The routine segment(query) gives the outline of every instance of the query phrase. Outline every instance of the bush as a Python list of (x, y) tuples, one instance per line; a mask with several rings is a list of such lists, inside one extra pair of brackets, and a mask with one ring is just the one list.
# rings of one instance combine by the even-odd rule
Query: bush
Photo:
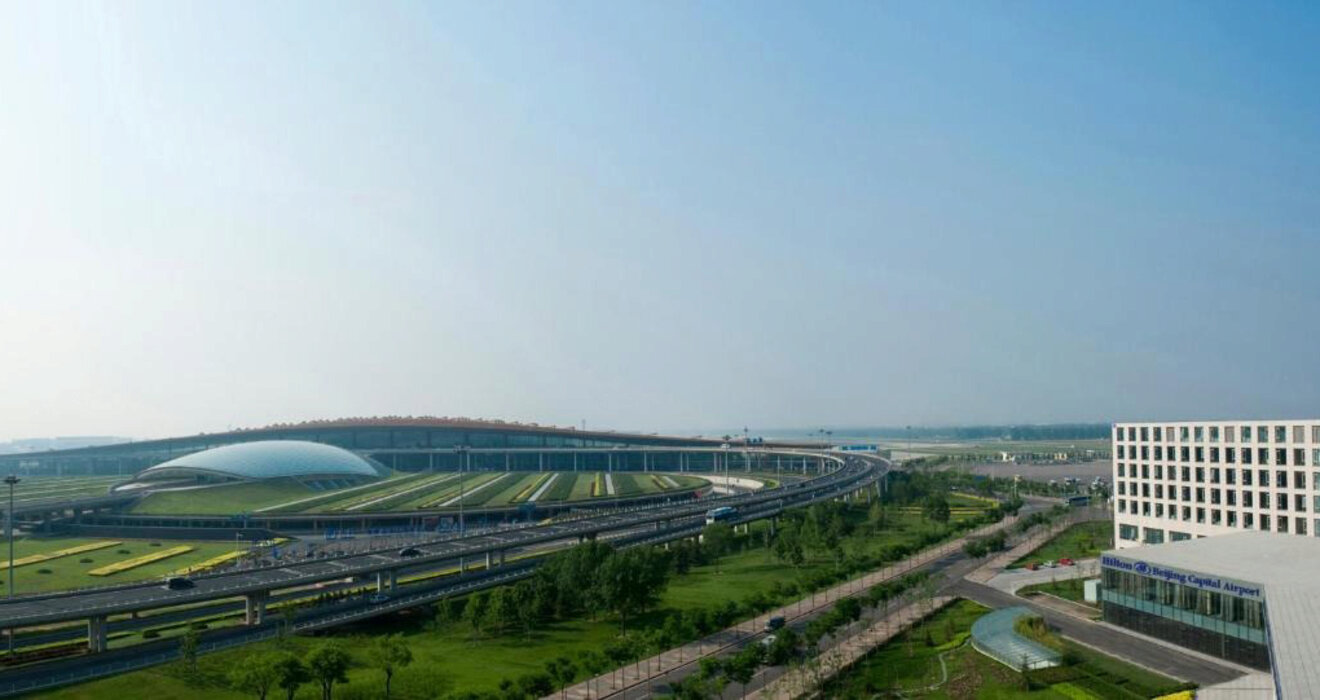
[(160, 637), (160, 631), (152, 629), (147, 629), (142, 634), (143, 639), (155, 639)]
[(36, 574), (52, 574), (53, 572), (51, 569), (47, 568), (36, 569)]
[(150, 545), (148, 546), (155, 547), (160, 547), (162, 543), (158, 542), (152, 542), (148, 544)]
[(120, 554), (126, 555), (131, 553), (131, 551), (127, 549), (119, 549), (115, 551), (117, 552), (115, 553)]
[(88, 564), (93, 563), (93, 559), (89, 558), (81, 558), (78, 563), (84, 564)]

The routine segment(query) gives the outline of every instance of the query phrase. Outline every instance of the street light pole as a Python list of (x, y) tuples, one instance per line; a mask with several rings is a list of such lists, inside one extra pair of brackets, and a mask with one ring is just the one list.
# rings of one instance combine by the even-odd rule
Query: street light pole
[(468, 445), (461, 445), (456, 448), (460, 454), (459, 467), (459, 486), (460, 492), (458, 504), (459, 504), (459, 527), (460, 535), (465, 532), (464, 509), (464, 501), (465, 495), (464, 491), (465, 471), (465, 462), (468, 461), (469, 449)]
[[(13, 598), (15, 589), (14, 572), (14, 536), (13, 527), (14, 505), (14, 487), (20, 480), (16, 475), (10, 474), (3, 480), (9, 487), (9, 506), (7, 511), (6, 526), (8, 541), (8, 597)], [(11, 629), (10, 635), (11, 641), (13, 633)]]

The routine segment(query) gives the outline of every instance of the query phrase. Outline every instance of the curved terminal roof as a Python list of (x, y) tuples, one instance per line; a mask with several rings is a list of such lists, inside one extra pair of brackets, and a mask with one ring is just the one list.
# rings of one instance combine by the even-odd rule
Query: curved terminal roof
[(338, 447), (313, 442), (286, 440), (269, 440), (229, 445), (201, 451), (153, 466), (139, 473), (135, 479), (144, 480), (203, 474), (240, 479), (265, 479), (281, 477), (334, 476), (375, 478), (381, 475), (369, 461), (358, 455)]

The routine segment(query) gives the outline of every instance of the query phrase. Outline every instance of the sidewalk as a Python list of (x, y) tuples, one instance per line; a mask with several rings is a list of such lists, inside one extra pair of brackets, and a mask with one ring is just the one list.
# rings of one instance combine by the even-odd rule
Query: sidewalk
[(759, 693), (757, 697), (779, 700), (792, 700), (807, 695), (821, 686), (823, 682), (851, 666), (873, 649), (891, 640), (916, 622), (951, 603), (956, 598), (949, 596), (938, 596), (927, 603), (919, 601), (909, 604), (873, 624), (865, 630), (847, 639), (820, 655), (817, 666), (796, 668), (775, 681)]
[[(958, 553), (969, 538), (985, 536), (1018, 522), (1015, 516), (983, 527), (956, 539), (923, 551), (907, 559), (830, 588), (698, 640), (573, 685), (564, 692), (563, 697), (585, 700), (592, 698), (607, 698), (689, 666), (695, 668), (700, 659), (714, 656), (741, 646), (748, 639), (762, 634), (766, 623), (773, 616), (783, 616), (789, 623), (832, 607), (836, 601), (868, 591), (872, 586), (906, 574), (951, 554)], [(546, 700), (562, 697), (560, 692), (546, 696)]]

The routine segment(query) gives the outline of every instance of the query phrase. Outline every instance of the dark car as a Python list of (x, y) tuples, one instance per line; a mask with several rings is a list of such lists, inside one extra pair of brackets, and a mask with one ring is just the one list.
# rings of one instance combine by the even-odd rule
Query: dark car
[(765, 625), (765, 632), (773, 632), (782, 628), (786, 625), (786, 619), (782, 616), (775, 616), (768, 619)]
[(166, 578), (164, 587), (169, 590), (184, 590), (194, 588), (195, 584), (191, 579), (180, 576), (171, 576)]
[(420, 556), (423, 554), (418, 548), (409, 546), (399, 550), (398, 556), (405, 558), (410, 558)]

